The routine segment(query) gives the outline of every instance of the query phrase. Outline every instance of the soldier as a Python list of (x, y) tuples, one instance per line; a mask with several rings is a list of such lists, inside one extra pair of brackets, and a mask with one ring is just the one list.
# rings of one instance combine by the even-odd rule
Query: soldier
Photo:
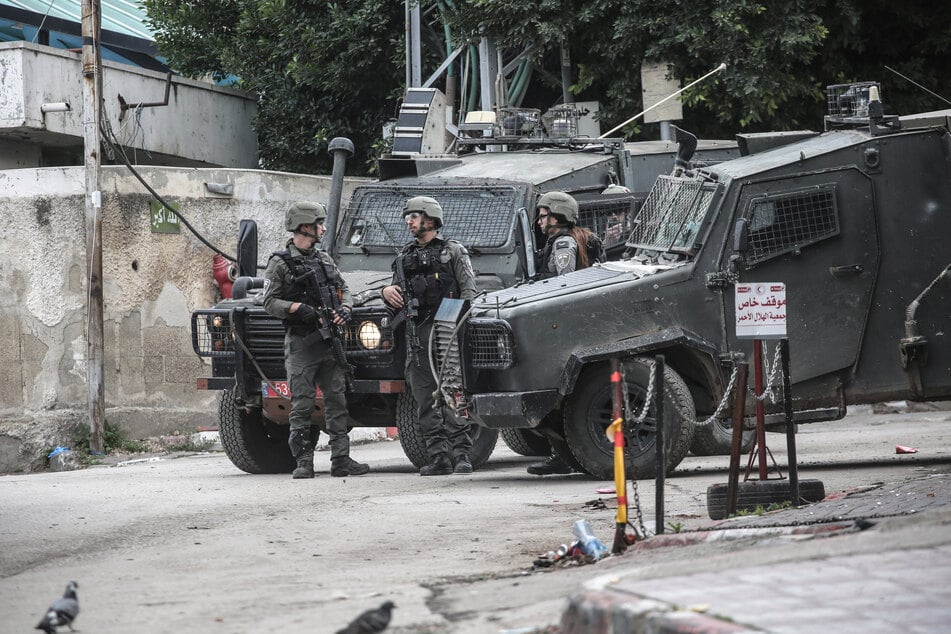
[[(607, 259), (600, 239), (588, 229), (577, 226), (578, 212), (578, 205), (574, 198), (566, 193), (554, 191), (543, 194), (536, 203), (537, 221), (542, 231), (548, 236), (546, 244), (539, 257), (537, 279), (545, 279), (588, 267), (595, 262), (603, 262)], [(547, 460), (527, 466), (527, 472), (535, 475), (568, 474), (575, 470), (553, 451)]]
[(322, 204), (314, 202), (294, 202), (285, 212), (285, 229), (294, 233), (283, 251), (272, 254), (265, 273), (266, 288), (263, 300), (264, 308), (270, 315), (283, 319), (286, 330), (284, 345), (285, 364), (291, 399), (289, 446), (297, 464), (293, 479), (314, 478), (314, 449), (320, 433), (310, 420), (315, 408), (316, 392), (315, 385), (319, 385), (323, 395), (326, 430), (330, 437), (331, 459), (331, 475), (335, 477), (362, 475), (369, 471), (369, 466), (355, 461), (349, 455), (348, 419), (345, 396), (346, 385), (345, 370), (335, 358), (331, 341), (323, 339), (318, 333), (318, 327), (330, 328), (330, 324), (322, 323), (317, 310), (322, 299), (300, 280), (312, 271), (317, 271), (316, 279), (324, 279), (331, 284), (340, 301), (332, 320), (337, 327), (345, 324), (353, 307), (347, 285), (330, 256), (316, 246), (325, 232), (326, 209)]
[(405, 201), (403, 216), (414, 239), (405, 245), (394, 263), (394, 282), (382, 290), (383, 299), (392, 307), (416, 306), (416, 317), (408, 317), (406, 379), (418, 406), (418, 420), (425, 439), (430, 462), (419, 470), (421, 476), (473, 473), (470, 457), (472, 444), (468, 425), (458, 420), (435, 402), (434, 393), (438, 388), (428, 353), (435, 312), (443, 298), (472, 299), (476, 294), (475, 277), (467, 251), (461, 243), (443, 238), (437, 232), (443, 225), (443, 210), (435, 198), (418, 196)]
[(574, 198), (565, 192), (552, 191), (542, 195), (536, 205), (538, 223), (543, 234), (547, 235), (546, 245), (539, 254), (536, 279), (543, 279), (553, 277), (587, 267), (597, 262), (606, 262), (606, 257), (601, 239), (589, 230), (577, 225), (579, 207)]

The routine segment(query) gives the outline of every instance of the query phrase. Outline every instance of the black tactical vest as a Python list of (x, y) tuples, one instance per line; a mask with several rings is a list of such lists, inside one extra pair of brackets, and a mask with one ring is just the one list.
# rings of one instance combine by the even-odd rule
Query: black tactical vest
[[(331, 283), (335, 280), (333, 267), (325, 262), (318, 256), (316, 250), (312, 257), (292, 256), (289, 249), (272, 253), (272, 257), (279, 257), (287, 266), (292, 278), (282, 299), (293, 302), (300, 302), (315, 307), (319, 305), (321, 299), (312, 295), (304, 285), (295, 280), (304, 277), (310, 270), (316, 270), (319, 279), (322, 273)], [(286, 319), (282, 322), (287, 327), (298, 325), (293, 319)]]
[(434, 312), (443, 298), (459, 298), (459, 287), (453, 271), (451, 262), (442, 262), (440, 256), (446, 245), (445, 241), (434, 239), (424, 247), (419, 247), (413, 244), (405, 248), (399, 257), (401, 258), (407, 287), (403, 290), (419, 301), (419, 309), (425, 313)]

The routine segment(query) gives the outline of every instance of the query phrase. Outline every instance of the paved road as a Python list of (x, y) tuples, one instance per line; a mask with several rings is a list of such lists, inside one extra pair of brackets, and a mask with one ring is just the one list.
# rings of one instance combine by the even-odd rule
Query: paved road
[[(951, 577), (936, 559), (921, 555), (951, 542), (946, 519), (935, 520), (951, 503), (944, 494), (930, 498), (936, 507), (923, 512), (894, 495), (893, 509), (883, 514), (872, 505), (859, 514), (880, 516), (876, 527), (851, 535), (805, 539), (776, 533), (748, 539), (708, 539), (712, 522), (705, 515), (705, 488), (725, 479), (726, 458), (689, 458), (667, 483), (666, 520), (687, 532), (643, 541), (644, 548), (591, 565), (535, 572), (530, 565), (538, 554), (572, 539), (571, 523), (587, 517), (608, 544), (615, 524), (609, 496), (596, 492), (606, 484), (578, 476), (539, 478), (525, 474), (526, 459), (501, 448), (486, 468), (471, 476), (420, 479), (408, 465), (396, 442), (357, 446), (353, 455), (375, 467), (372, 474), (358, 478), (329, 478), (327, 453), (318, 453), (318, 479), (292, 482), (287, 476), (250, 476), (235, 469), (222, 454), (197, 455), (73, 472), (0, 476), (0, 631), (27, 632), (70, 578), (79, 582), (82, 611), (76, 627), (85, 632), (333, 632), (362, 610), (392, 598), (397, 603), (392, 632), (495, 632), (524, 627), (555, 627), (574, 613), (566, 611), (569, 596), (585, 607), (585, 588), (609, 599), (613, 590), (651, 597), (665, 613), (674, 604), (711, 606), (706, 617), (732, 616), (721, 596), (733, 594), (719, 580), (731, 571), (772, 566), (777, 557), (788, 565), (877, 552), (889, 543), (939, 579)], [(804, 427), (798, 438), (802, 477), (822, 478), (829, 493), (871, 486), (887, 497), (892, 486), (948, 473), (951, 462), (951, 412), (875, 415), (866, 410), (839, 422)], [(817, 518), (817, 509), (840, 500), (793, 511), (797, 519), (749, 518), (744, 522), (773, 522), (772, 529)], [(695, 573), (712, 594), (680, 599), (681, 579)], [(653, 485), (642, 481), (639, 488), (649, 529), (653, 529)], [(767, 437), (777, 461), (784, 466), (783, 436)], [(920, 448), (917, 454), (895, 455), (896, 443)], [(735, 601), (746, 605), (749, 587), (739, 585)], [(895, 602), (908, 602), (911, 591), (894, 593)], [(705, 536), (687, 546), (689, 534)]]

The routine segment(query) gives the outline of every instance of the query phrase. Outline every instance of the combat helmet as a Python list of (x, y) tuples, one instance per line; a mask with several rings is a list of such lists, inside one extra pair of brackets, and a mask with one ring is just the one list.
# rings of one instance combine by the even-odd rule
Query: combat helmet
[(326, 209), (324, 205), (318, 202), (303, 201), (299, 201), (291, 204), (287, 209), (285, 213), (285, 227), (287, 231), (295, 231), (301, 224), (316, 224), (326, 219), (327, 215)]
[(579, 208), (575, 199), (567, 193), (558, 191), (552, 191), (544, 194), (540, 197), (536, 205), (536, 209), (543, 208), (547, 208), (551, 214), (559, 217), (564, 222), (571, 224), (577, 224)]
[(418, 212), (422, 213), (426, 216), (432, 218), (436, 221), (436, 228), (441, 228), (443, 225), (443, 211), (438, 201), (431, 197), (425, 196), (417, 196), (409, 199), (405, 202), (402, 213), (404, 217), (409, 214), (414, 212)]
[(601, 195), (631, 194), (631, 192), (628, 187), (617, 184), (609, 184), (602, 192), (601, 190)]

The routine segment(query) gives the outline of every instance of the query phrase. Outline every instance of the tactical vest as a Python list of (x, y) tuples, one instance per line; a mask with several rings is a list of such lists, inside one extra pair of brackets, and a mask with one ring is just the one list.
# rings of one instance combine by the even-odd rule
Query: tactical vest
[[(563, 234), (559, 234), (549, 238), (540, 256), (536, 261), (536, 279), (543, 279), (554, 277), (555, 273), (548, 271), (547, 267), (548, 265), (555, 240)], [(607, 257), (602, 241), (598, 235), (592, 232), (589, 237), (586, 250), (589, 262), (589, 266), (598, 263), (602, 263), (607, 261)]]
[[(321, 267), (328, 280), (334, 281), (334, 268), (317, 255), (316, 250), (312, 257), (292, 256), (288, 249), (272, 253), (272, 257), (279, 257), (287, 266), (292, 278), (282, 299), (292, 302), (300, 302), (314, 307), (318, 306), (320, 301), (319, 297), (313, 297), (306, 287), (301, 283), (294, 281), (294, 278), (301, 278), (311, 270)], [(299, 324), (291, 318), (282, 320), (286, 328), (290, 328)]]
[(424, 247), (408, 246), (400, 255), (406, 280), (405, 292), (418, 300), (421, 313), (433, 313), (443, 298), (459, 298), (459, 286), (454, 274), (451, 261), (443, 263), (440, 255), (447, 246), (446, 242), (435, 239)]

